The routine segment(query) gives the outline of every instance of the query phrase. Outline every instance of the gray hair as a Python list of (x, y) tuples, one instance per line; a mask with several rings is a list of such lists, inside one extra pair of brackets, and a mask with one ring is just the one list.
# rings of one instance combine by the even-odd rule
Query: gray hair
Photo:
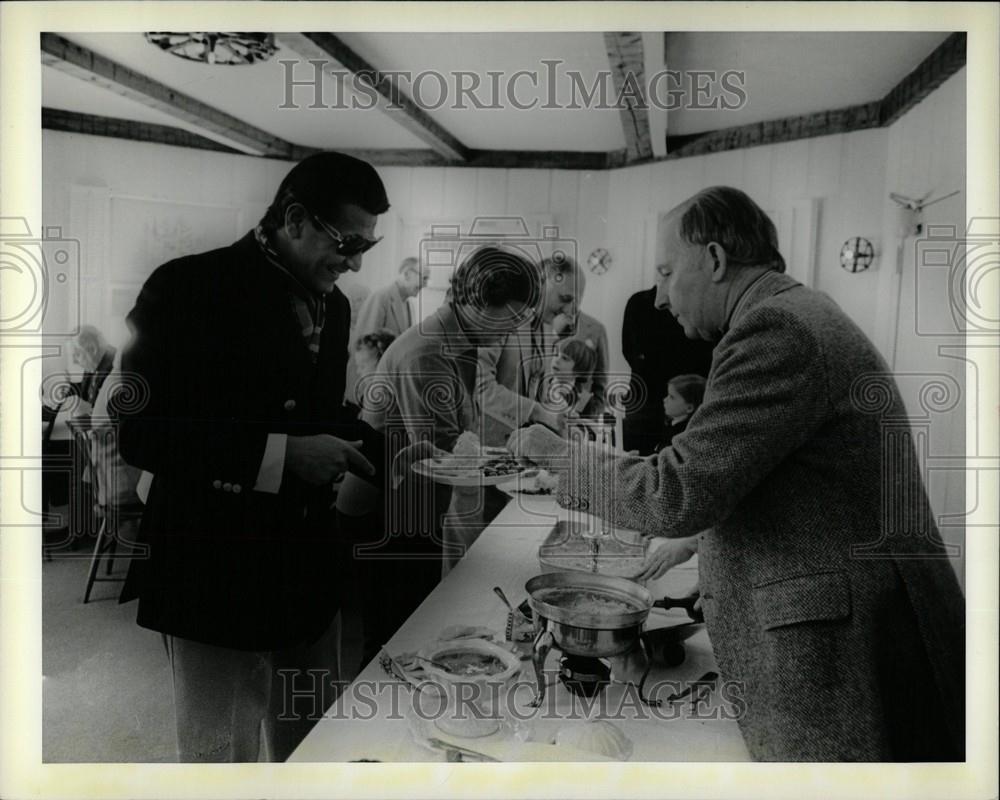
[(700, 191), (681, 206), (680, 233), (682, 239), (690, 244), (701, 245), (716, 242), (724, 249), (728, 264), (738, 267), (743, 266), (765, 267), (781, 273), (785, 272), (785, 261), (778, 249), (778, 239), (775, 225), (765, 212), (744, 192), (728, 186), (715, 186)]
[(71, 346), (78, 348), (85, 349), (89, 347), (94, 347), (99, 354), (107, 349), (107, 343), (103, 335), (97, 327), (90, 325), (82, 325), (77, 333), (70, 341)]
[(420, 270), (420, 263), (418, 258), (413, 256), (404, 258), (399, 267), (398, 273), (402, 275), (411, 270), (418, 271)]

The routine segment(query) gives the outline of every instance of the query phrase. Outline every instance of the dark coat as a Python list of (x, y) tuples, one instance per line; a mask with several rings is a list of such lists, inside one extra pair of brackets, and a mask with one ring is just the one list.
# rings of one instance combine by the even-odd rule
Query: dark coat
[[(886, 364), (868, 339), (829, 298), (770, 272), (745, 291), (716, 350), (704, 398), (687, 427), (657, 458), (616, 457), (596, 450), (576, 463), (573, 494), (559, 493), (562, 504), (612, 509), (615, 524), (674, 538), (704, 532), (699, 543), (700, 585), (709, 634), (723, 677), (740, 685), (747, 704), (739, 725), (754, 759), (815, 761), (961, 759), (964, 731), (964, 599), (934, 522), (913, 444), (902, 425), (887, 429), (886, 420), (906, 419), (906, 410)], [(871, 392), (883, 400), (884, 416), (871, 412)]]
[(629, 406), (623, 428), (625, 450), (638, 450), (640, 455), (651, 454), (663, 436), (662, 401), (667, 392), (667, 384), (672, 377), (684, 374), (697, 374), (707, 378), (711, 364), (713, 345), (708, 342), (687, 339), (681, 326), (668, 311), (655, 309), (656, 287), (633, 294), (626, 303), (622, 331), (622, 352), (631, 369)]
[(122, 456), (130, 463), (154, 474), (139, 534), (149, 550), (147, 558), (134, 559), (121, 600), (139, 599), (138, 622), (143, 627), (214, 645), (247, 650), (271, 650), (313, 640), (327, 628), (338, 610), (338, 547), (332, 521), (330, 488), (313, 489), (286, 472), (278, 494), (253, 490), (269, 433), (305, 435), (323, 432), (366, 441), (365, 454), (375, 463), (382, 455), (381, 438), (362, 423), (341, 420), (350, 318), (348, 300), (336, 289), (326, 297), (326, 318), (317, 362), (312, 362), (281, 273), (261, 255), (251, 233), (229, 247), (172, 261), (154, 271), (127, 318), (134, 337), (123, 355), (123, 374), (139, 391), (130, 404), (117, 401)]

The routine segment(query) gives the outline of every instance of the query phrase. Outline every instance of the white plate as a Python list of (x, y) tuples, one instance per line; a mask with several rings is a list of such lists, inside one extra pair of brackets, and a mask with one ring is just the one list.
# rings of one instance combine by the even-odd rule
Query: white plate
[[(423, 716), (418, 712), (418, 702), (425, 714), (437, 714), (443, 701), (435, 691), (430, 689), (423, 692), (428, 696), (420, 698), (421, 692), (412, 692), (410, 707), (404, 706), (407, 723), (415, 741), (423, 747), (434, 752), (442, 752), (430, 743), (432, 739), (461, 748), (482, 752), (487, 755), (495, 756), (500, 746), (513, 742), (527, 742), (531, 734), (531, 728), (527, 722), (501, 714), (499, 720), (499, 728), (493, 733), (486, 736), (472, 737), (462, 737), (447, 732), (436, 724), (436, 719)], [(441, 714), (448, 714), (447, 709)]]
[(452, 456), (420, 460), (412, 465), (414, 472), (439, 483), (455, 486), (495, 486), (509, 481), (529, 471), (530, 467), (526, 467), (519, 473), (511, 473), (489, 476), (482, 474), (481, 467), (487, 462), (499, 456)]

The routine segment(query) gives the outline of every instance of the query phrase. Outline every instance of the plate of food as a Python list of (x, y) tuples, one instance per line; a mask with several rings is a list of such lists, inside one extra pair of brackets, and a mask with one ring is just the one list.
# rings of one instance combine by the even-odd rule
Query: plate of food
[(456, 486), (497, 486), (534, 469), (534, 465), (525, 459), (515, 457), (505, 451), (494, 451), (490, 450), (478, 455), (448, 455), (421, 460), (413, 464), (412, 468), (415, 472), (436, 482)]
[(498, 489), (511, 496), (519, 495), (547, 497), (555, 495), (558, 484), (558, 477), (544, 469), (532, 469), (518, 475), (514, 478), (498, 485)]

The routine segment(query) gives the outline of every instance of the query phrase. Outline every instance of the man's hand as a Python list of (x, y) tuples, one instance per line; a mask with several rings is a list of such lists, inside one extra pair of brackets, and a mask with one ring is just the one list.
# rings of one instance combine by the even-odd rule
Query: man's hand
[(364, 476), (372, 476), (375, 471), (374, 467), (358, 450), (362, 445), (362, 441), (348, 442), (328, 434), (318, 434), (309, 436), (289, 436), (287, 440), (285, 459), (285, 469), (306, 483), (312, 485), (330, 484), (338, 476), (349, 471)]
[(670, 539), (662, 537), (654, 537), (650, 543), (643, 569), (635, 578), (640, 581), (653, 580), (659, 578), (671, 568), (688, 560), (697, 553), (697, 536), (678, 539)]
[(551, 470), (559, 470), (565, 468), (565, 461), (569, 452), (569, 446), (566, 440), (558, 436), (542, 425), (534, 425), (530, 427), (518, 429), (511, 434), (507, 442), (507, 449), (515, 456), (527, 458), (540, 467)]

